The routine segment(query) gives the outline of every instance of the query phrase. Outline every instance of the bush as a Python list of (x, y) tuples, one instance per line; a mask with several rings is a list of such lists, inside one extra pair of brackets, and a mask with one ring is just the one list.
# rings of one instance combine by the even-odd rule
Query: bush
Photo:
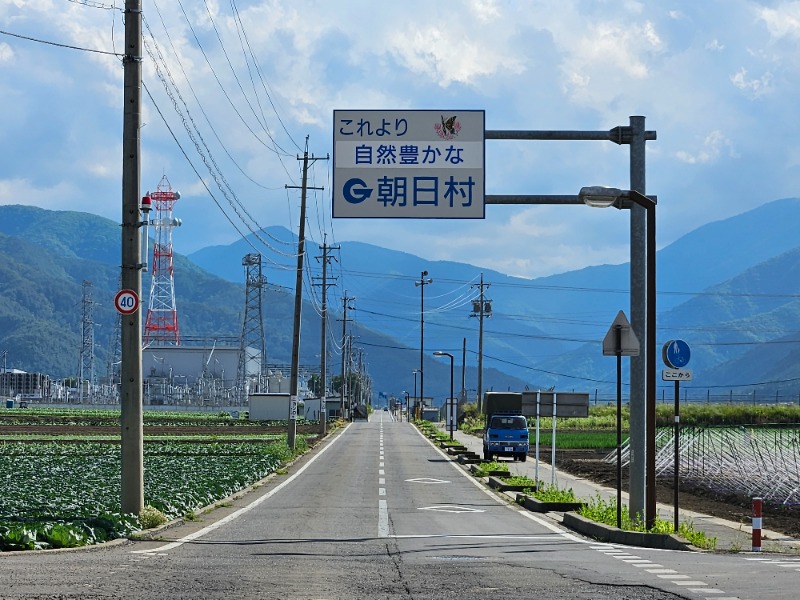
[(149, 529), (157, 527), (167, 523), (168, 520), (165, 514), (156, 508), (148, 505), (143, 508), (139, 514), (139, 522), (142, 529)]

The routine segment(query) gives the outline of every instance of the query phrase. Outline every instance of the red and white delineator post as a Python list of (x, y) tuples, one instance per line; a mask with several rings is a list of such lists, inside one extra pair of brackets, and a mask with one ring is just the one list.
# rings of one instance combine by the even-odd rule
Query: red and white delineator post
[(752, 528), (752, 552), (761, 552), (762, 516), (762, 497), (753, 498), (752, 506), (753, 504)]

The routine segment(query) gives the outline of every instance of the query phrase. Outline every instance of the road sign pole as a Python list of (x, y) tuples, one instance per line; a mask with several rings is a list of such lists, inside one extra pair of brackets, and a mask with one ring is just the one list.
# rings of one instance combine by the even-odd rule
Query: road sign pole
[(674, 532), (677, 533), (679, 528), (679, 478), (680, 456), (679, 444), (680, 428), (680, 412), (679, 408), (680, 388), (680, 380), (674, 381), (674, 476)]
[(616, 426), (617, 430), (616, 475), (616, 488), (617, 495), (616, 512), (617, 528), (621, 530), (621, 505), (622, 499), (621, 495), (622, 465), (622, 400), (621, 385), (622, 371), (621, 367), (622, 363), (622, 348), (621, 343), (622, 329), (621, 325), (615, 325), (616, 337), (616, 347), (617, 403)]

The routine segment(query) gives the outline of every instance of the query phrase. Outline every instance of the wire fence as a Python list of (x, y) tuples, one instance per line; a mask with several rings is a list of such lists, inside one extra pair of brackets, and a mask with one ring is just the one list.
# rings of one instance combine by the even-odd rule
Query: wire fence
[[(792, 404), (800, 405), (800, 391), (790, 390), (767, 390), (763, 389), (741, 390), (728, 390), (704, 388), (690, 388), (686, 386), (681, 386), (680, 395), (680, 402), (688, 404), (732, 404), (769, 405)], [(595, 390), (590, 395), (590, 402), (597, 405), (610, 405), (616, 403), (616, 395), (611, 395)], [(659, 387), (657, 391), (657, 403), (670, 404), (674, 402), (674, 390), (673, 386)], [(629, 397), (623, 396), (623, 403), (629, 403)]]
[[(746, 497), (762, 497), (765, 502), (790, 506), (800, 505), (800, 425), (755, 425), (730, 427), (686, 427), (681, 429), (679, 442), (680, 456), (679, 476), (681, 481), (722, 493)], [(674, 477), (674, 429), (663, 428), (658, 430), (656, 440), (656, 477)], [(630, 458), (629, 446), (626, 441), (622, 454), (623, 465), (628, 465)], [(616, 464), (616, 449), (605, 458), (607, 463)]]

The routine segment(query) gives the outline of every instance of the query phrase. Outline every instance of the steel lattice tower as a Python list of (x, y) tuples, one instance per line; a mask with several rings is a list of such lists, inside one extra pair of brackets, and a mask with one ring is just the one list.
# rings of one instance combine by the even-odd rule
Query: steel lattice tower
[(157, 216), (149, 222), (155, 229), (151, 275), (151, 287), (143, 340), (145, 345), (153, 343), (180, 345), (180, 338), (175, 298), (172, 235), (172, 230), (181, 225), (181, 220), (173, 218), (172, 211), (174, 203), (180, 198), (180, 192), (173, 192), (167, 178), (163, 176), (155, 192), (147, 192)]
[(237, 385), (240, 402), (245, 403), (247, 399), (247, 385), (252, 375), (252, 367), (258, 358), (260, 361), (258, 376), (258, 391), (260, 391), (265, 380), (266, 367), (267, 361), (262, 308), (262, 290), (267, 281), (262, 272), (261, 254), (248, 254), (242, 259), (242, 264), (245, 268), (246, 288), (245, 307), (240, 347), (239, 360), (237, 372)]
[(94, 359), (94, 335), (92, 282), (88, 280), (84, 280), (82, 284), (83, 291), (82, 298), (82, 340), (80, 354), (80, 361), (78, 377), (79, 393), (81, 403), (84, 399), (84, 381), (88, 382), (88, 399), (92, 398), (95, 386)]

